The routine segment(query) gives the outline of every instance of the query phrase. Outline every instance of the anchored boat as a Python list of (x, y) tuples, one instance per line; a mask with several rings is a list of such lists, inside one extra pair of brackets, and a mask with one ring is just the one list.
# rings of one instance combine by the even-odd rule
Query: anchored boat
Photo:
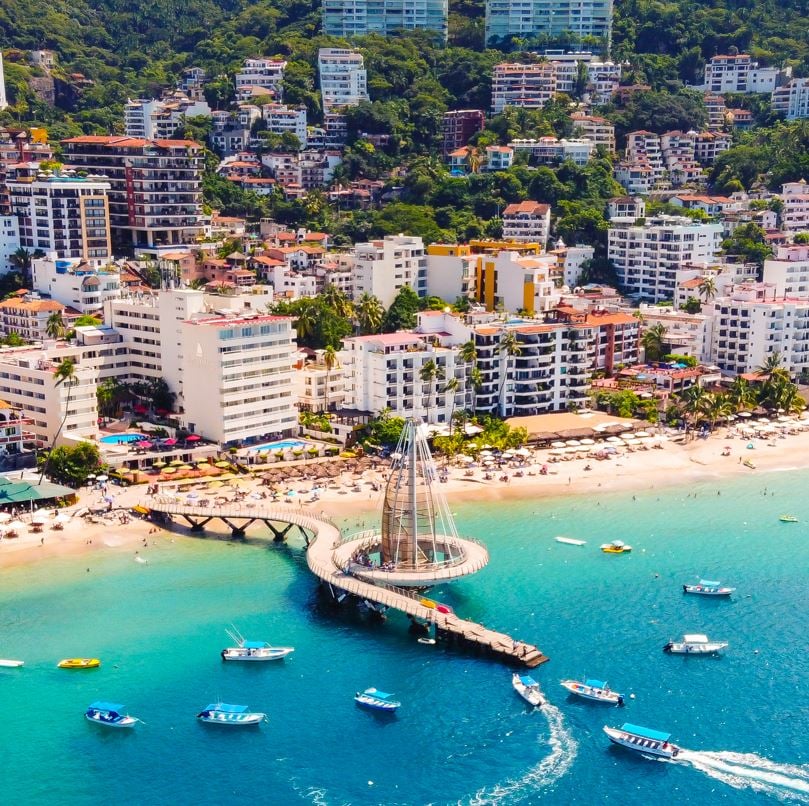
[(123, 704), (110, 703), (102, 701), (91, 703), (85, 714), (85, 718), (92, 723), (112, 728), (133, 728), (140, 720), (136, 718), (122, 713), (125, 707)]
[(259, 712), (250, 712), (248, 706), (222, 703), (210, 704), (197, 715), (197, 719), (207, 724), (211, 724), (231, 726), (241, 726), (256, 725), (267, 720), (266, 714)]
[(537, 681), (528, 675), (521, 675), (514, 673), (512, 677), (512, 685), (515, 691), (527, 702), (535, 707), (542, 707), (546, 701)]
[(627, 723), (618, 728), (604, 726), (603, 730), (613, 743), (634, 751), (650, 755), (671, 759), (675, 758), (680, 751), (679, 747), (669, 742), (670, 734)]
[(236, 646), (223, 649), (220, 653), (223, 661), (234, 661), (255, 662), (276, 660), (281, 659), (294, 652), (294, 647), (275, 647), (265, 642), (245, 640), (235, 629), (226, 631), (228, 635), (234, 642)]
[(101, 663), (99, 659), (95, 658), (68, 658), (62, 660), (57, 664), (58, 668), (67, 669), (87, 669), (99, 667)]
[(605, 553), (614, 554), (620, 554), (632, 552), (632, 547), (620, 541), (612, 541), (612, 542), (600, 545), (601, 551)]
[(683, 584), (683, 592), (687, 594), (692, 594), (706, 596), (728, 596), (733, 593), (736, 589), (731, 587), (722, 586), (720, 581), (700, 580), (698, 584), (694, 585)]
[(0, 667), (12, 668), (16, 668), (24, 666), (24, 661), (20, 660), (4, 659), (0, 659)]
[(381, 691), (372, 687), (361, 692), (357, 692), (354, 698), (355, 702), (364, 707), (387, 712), (393, 712), (401, 706), (401, 702), (394, 700), (392, 694)]
[(720, 641), (711, 641), (705, 634), (684, 634), (682, 641), (677, 642), (669, 641), (663, 648), (664, 652), (676, 654), (716, 654), (728, 647), (728, 642)]
[(569, 545), (580, 546), (586, 545), (586, 541), (560, 536), (555, 537), (556, 542)]
[(588, 700), (614, 705), (624, 706), (624, 699), (622, 694), (613, 691), (608, 687), (607, 682), (593, 679), (587, 679), (583, 682), (574, 680), (562, 680), (559, 684), (570, 693)]
[(787, 523), (795, 523), (799, 522), (797, 516), (785, 514), (780, 516), (779, 521)]

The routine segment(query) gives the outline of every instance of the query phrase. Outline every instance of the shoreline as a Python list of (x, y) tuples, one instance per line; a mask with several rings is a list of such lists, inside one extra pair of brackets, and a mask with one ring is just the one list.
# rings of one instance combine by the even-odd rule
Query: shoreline
[[(636, 492), (714, 482), (720, 484), (740, 476), (809, 470), (809, 431), (774, 437), (731, 436), (733, 429), (722, 429), (705, 438), (697, 438), (686, 444), (666, 442), (662, 448), (622, 453), (609, 460), (575, 459), (550, 464), (549, 450), (535, 450), (522, 467), (495, 471), (492, 480), (484, 480), (478, 468), (471, 479), (465, 466), (447, 466), (447, 482), (437, 485), (449, 503), (496, 503), (519, 500), (537, 500), (573, 496), (596, 496), (601, 493)], [(62, 511), (72, 516), (61, 532), (46, 527), (43, 532), (0, 541), (0, 569), (29, 564), (48, 559), (85, 556), (104, 549), (139, 552), (147, 550), (158, 538), (187, 536), (183, 530), (162, 530), (149, 521), (133, 517), (126, 524), (120, 523), (116, 512), (92, 524), (75, 515), (80, 509), (100, 504), (100, 494), (94, 490), (79, 490), (79, 504)], [(345, 528), (367, 527), (377, 522), (383, 494), (379, 488), (379, 472), (372, 472), (361, 478), (334, 483), (319, 490), (316, 503), (296, 504), (311, 493), (313, 483), (297, 479), (290, 485), (295, 493), (296, 508), (322, 512), (338, 521), (356, 521)], [(113, 488), (115, 510), (149, 505), (145, 484), (126, 488)], [(256, 478), (245, 485), (249, 495), (265, 489)], [(225, 530), (211, 529), (218, 536), (227, 536)], [(548, 468), (548, 475), (539, 475), (543, 464)], [(744, 460), (753, 461), (755, 468), (744, 466)], [(499, 479), (504, 472), (509, 481)], [(439, 459), (438, 468), (446, 467)]]

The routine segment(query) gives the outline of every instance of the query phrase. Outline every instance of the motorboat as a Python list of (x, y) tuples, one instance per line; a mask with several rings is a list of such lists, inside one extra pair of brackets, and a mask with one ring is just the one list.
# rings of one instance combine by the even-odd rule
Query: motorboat
[(512, 677), (512, 686), (517, 693), (527, 702), (534, 707), (542, 707), (546, 701), (538, 682), (530, 676), (514, 673)]
[(245, 640), (243, 636), (235, 629), (226, 631), (228, 635), (233, 641), (235, 646), (223, 649), (220, 654), (223, 661), (233, 661), (256, 662), (276, 660), (283, 659), (294, 651), (294, 647), (276, 647), (265, 642)]
[(16, 668), (24, 666), (24, 661), (20, 660), (4, 659), (0, 659), (0, 667), (11, 668)]
[(632, 547), (626, 544), (618, 540), (603, 544), (600, 547), (603, 553), (617, 554), (628, 553), (632, 551)]
[(436, 645), (436, 639), (428, 637), (420, 637), (416, 640), (421, 644), (428, 645)]
[(570, 693), (588, 700), (614, 705), (623, 706), (624, 702), (623, 695), (610, 689), (606, 681), (602, 681), (594, 679), (586, 679), (585, 681), (567, 680), (562, 680), (559, 684)]
[(555, 537), (556, 542), (569, 545), (580, 546), (586, 545), (586, 541), (560, 536)]
[(393, 695), (372, 687), (366, 689), (362, 692), (357, 692), (354, 698), (355, 702), (362, 706), (375, 710), (390, 712), (394, 711), (401, 706), (401, 702), (393, 699)]
[(798, 518), (794, 515), (784, 514), (779, 517), (779, 521), (787, 523), (795, 523), (799, 522)]
[(681, 748), (669, 742), (670, 734), (627, 723), (625, 723), (619, 728), (604, 726), (603, 730), (613, 743), (640, 753), (670, 759), (676, 758)]
[(95, 658), (68, 658), (62, 660), (57, 664), (58, 668), (67, 669), (87, 669), (99, 667), (101, 663), (99, 659)]
[(728, 596), (733, 593), (736, 589), (731, 587), (722, 586), (721, 582), (708, 580), (700, 580), (698, 584), (693, 585), (683, 584), (683, 592), (687, 594), (692, 594), (706, 596)]
[(214, 703), (206, 706), (197, 716), (198, 720), (207, 724), (211, 724), (231, 726), (241, 726), (256, 725), (267, 720), (266, 714), (259, 712), (250, 712), (248, 706), (222, 703)]
[(121, 704), (99, 701), (90, 704), (85, 714), (85, 718), (90, 722), (112, 728), (132, 728), (141, 720), (123, 713), (125, 706)]
[(713, 641), (709, 640), (708, 636), (703, 634), (684, 634), (682, 641), (677, 642), (669, 641), (663, 648), (664, 652), (679, 654), (715, 654), (728, 647), (728, 642), (720, 641)]

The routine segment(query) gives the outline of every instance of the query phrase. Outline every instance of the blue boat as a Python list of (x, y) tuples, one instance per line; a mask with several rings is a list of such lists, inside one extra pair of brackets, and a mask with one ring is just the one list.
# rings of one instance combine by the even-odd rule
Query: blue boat
[(214, 703), (209, 705), (196, 716), (200, 721), (209, 724), (232, 726), (239, 726), (256, 725), (267, 720), (266, 714), (259, 712), (250, 712), (248, 706), (222, 703)]
[(123, 713), (125, 705), (103, 701), (98, 701), (90, 704), (85, 714), (85, 718), (92, 723), (113, 728), (131, 728), (141, 720), (130, 716)]
[(371, 709), (389, 712), (395, 711), (401, 706), (401, 702), (394, 700), (392, 694), (381, 691), (372, 687), (361, 692), (357, 692), (354, 699), (358, 704)]
[(623, 695), (610, 689), (606, 681), (594, 679), (587, 679), (583, 681), (571, 680), (562, 680), (559, 684), (570, 693), (588, 700), (614, 705), (624, 706), (624, 700)]
[(621, 728), (612, 728), (605, 725), (603, 729), (612, 742), (628, 749), (645, 754), (670, 759), (675, 758), (680, 751), (679, 747), (669, 742), (670, 734), (624, 722)]

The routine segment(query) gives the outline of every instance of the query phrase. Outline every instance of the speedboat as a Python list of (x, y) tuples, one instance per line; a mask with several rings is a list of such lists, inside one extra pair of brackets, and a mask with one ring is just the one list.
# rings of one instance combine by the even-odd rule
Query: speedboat
[(515, 691), (527, 702), (535, 707), (542, 707), (546, 701), (537, 681), (530, 676), (514, 673), (512, 677), (512, 685)]
[(616, 554), (628, 553), (632, 551), (632, 547), (627, 545), (621, 541), (612, 541), (612, 542), (600, 545), (601, 551), (605, 553)]
[(569, 545), (580, 546), (586, 545), (586, 541), (560, 536), (555, 537), (556, 542)]
[(91, 704), (88, 708), (85, 714), (85, 718), (89, 721), (106, 727), (117, 728), (132, 728), (141, 720), (122, 713), (125, 707), (125, 705), (100, 701)]
[(693, 594), (707, 596), (728, 596), (737, 589), (730, 587), (723, 587), (719, 581), (704, 580), (700, 580), (698, 584), (694, 585), (683, 584), (683, 592), (687, 594)]
[(95, 658), (68, 658), (62, 660), (57, 664), (58, 668), (67, 669), (87, 669), (99, 667), (101, 663), (99, 659)]
[(664, 652), (679, 654), (715, 654), (728, 647), (728, 642), (720, 641), (711, 641), (705, 634), (685, 634), (680, 642), (669, 641), (663, 648)]
[(214, 703), (207, 706), (197, 715), (197, 719), (207, 724), (212, 724), (232, 726), (241, 726), (256, 725), (267, 720), (266, 714), (259, 712), (250, 712), (247, 706), (222, 703)]
[(0, 659), (0, 667), (12, 668), (16, 668), (24, 666), (24, 661), (20, 660), (4, 659)]
[(401, 702), (394, 700), (392, 694), (381, 691), (372, 687), (361, 692), (357, 692), (354, 698), (355, 702), (367, 708), (388, 712), (394, 711), (401, 706)]
[(679, 747), (669, 742), (670, 734), (627, 723), (618, 728), (604, 726), (603, 730), (613, 743), (640, 753), (670, 759), (675, 758), (680, 751)]
[(220, 653), (223, 661), (243, 661), (247, 662), (260, 661), (268, 661), (281, 659), (294, 652), (294, 647), (275, 647), (265, 642), (245, 640), (235, 629), (226, 631), (228, 635), (234, 642), (236, 646), (223, 649)]
[(787, 523), (795, 523), (799, 522), (797, 517), (793, 515), (785, 514), (780, 516), (779, 521)]
[(587, 679), (583, 682), (572, 680), (562, 680), (560, 684), (564, 688), (570, 693), (588, 700), (615, 705), (624, 706), (624, 700), (623, 695), (610, 689), (605, 681), (591, 679)]

